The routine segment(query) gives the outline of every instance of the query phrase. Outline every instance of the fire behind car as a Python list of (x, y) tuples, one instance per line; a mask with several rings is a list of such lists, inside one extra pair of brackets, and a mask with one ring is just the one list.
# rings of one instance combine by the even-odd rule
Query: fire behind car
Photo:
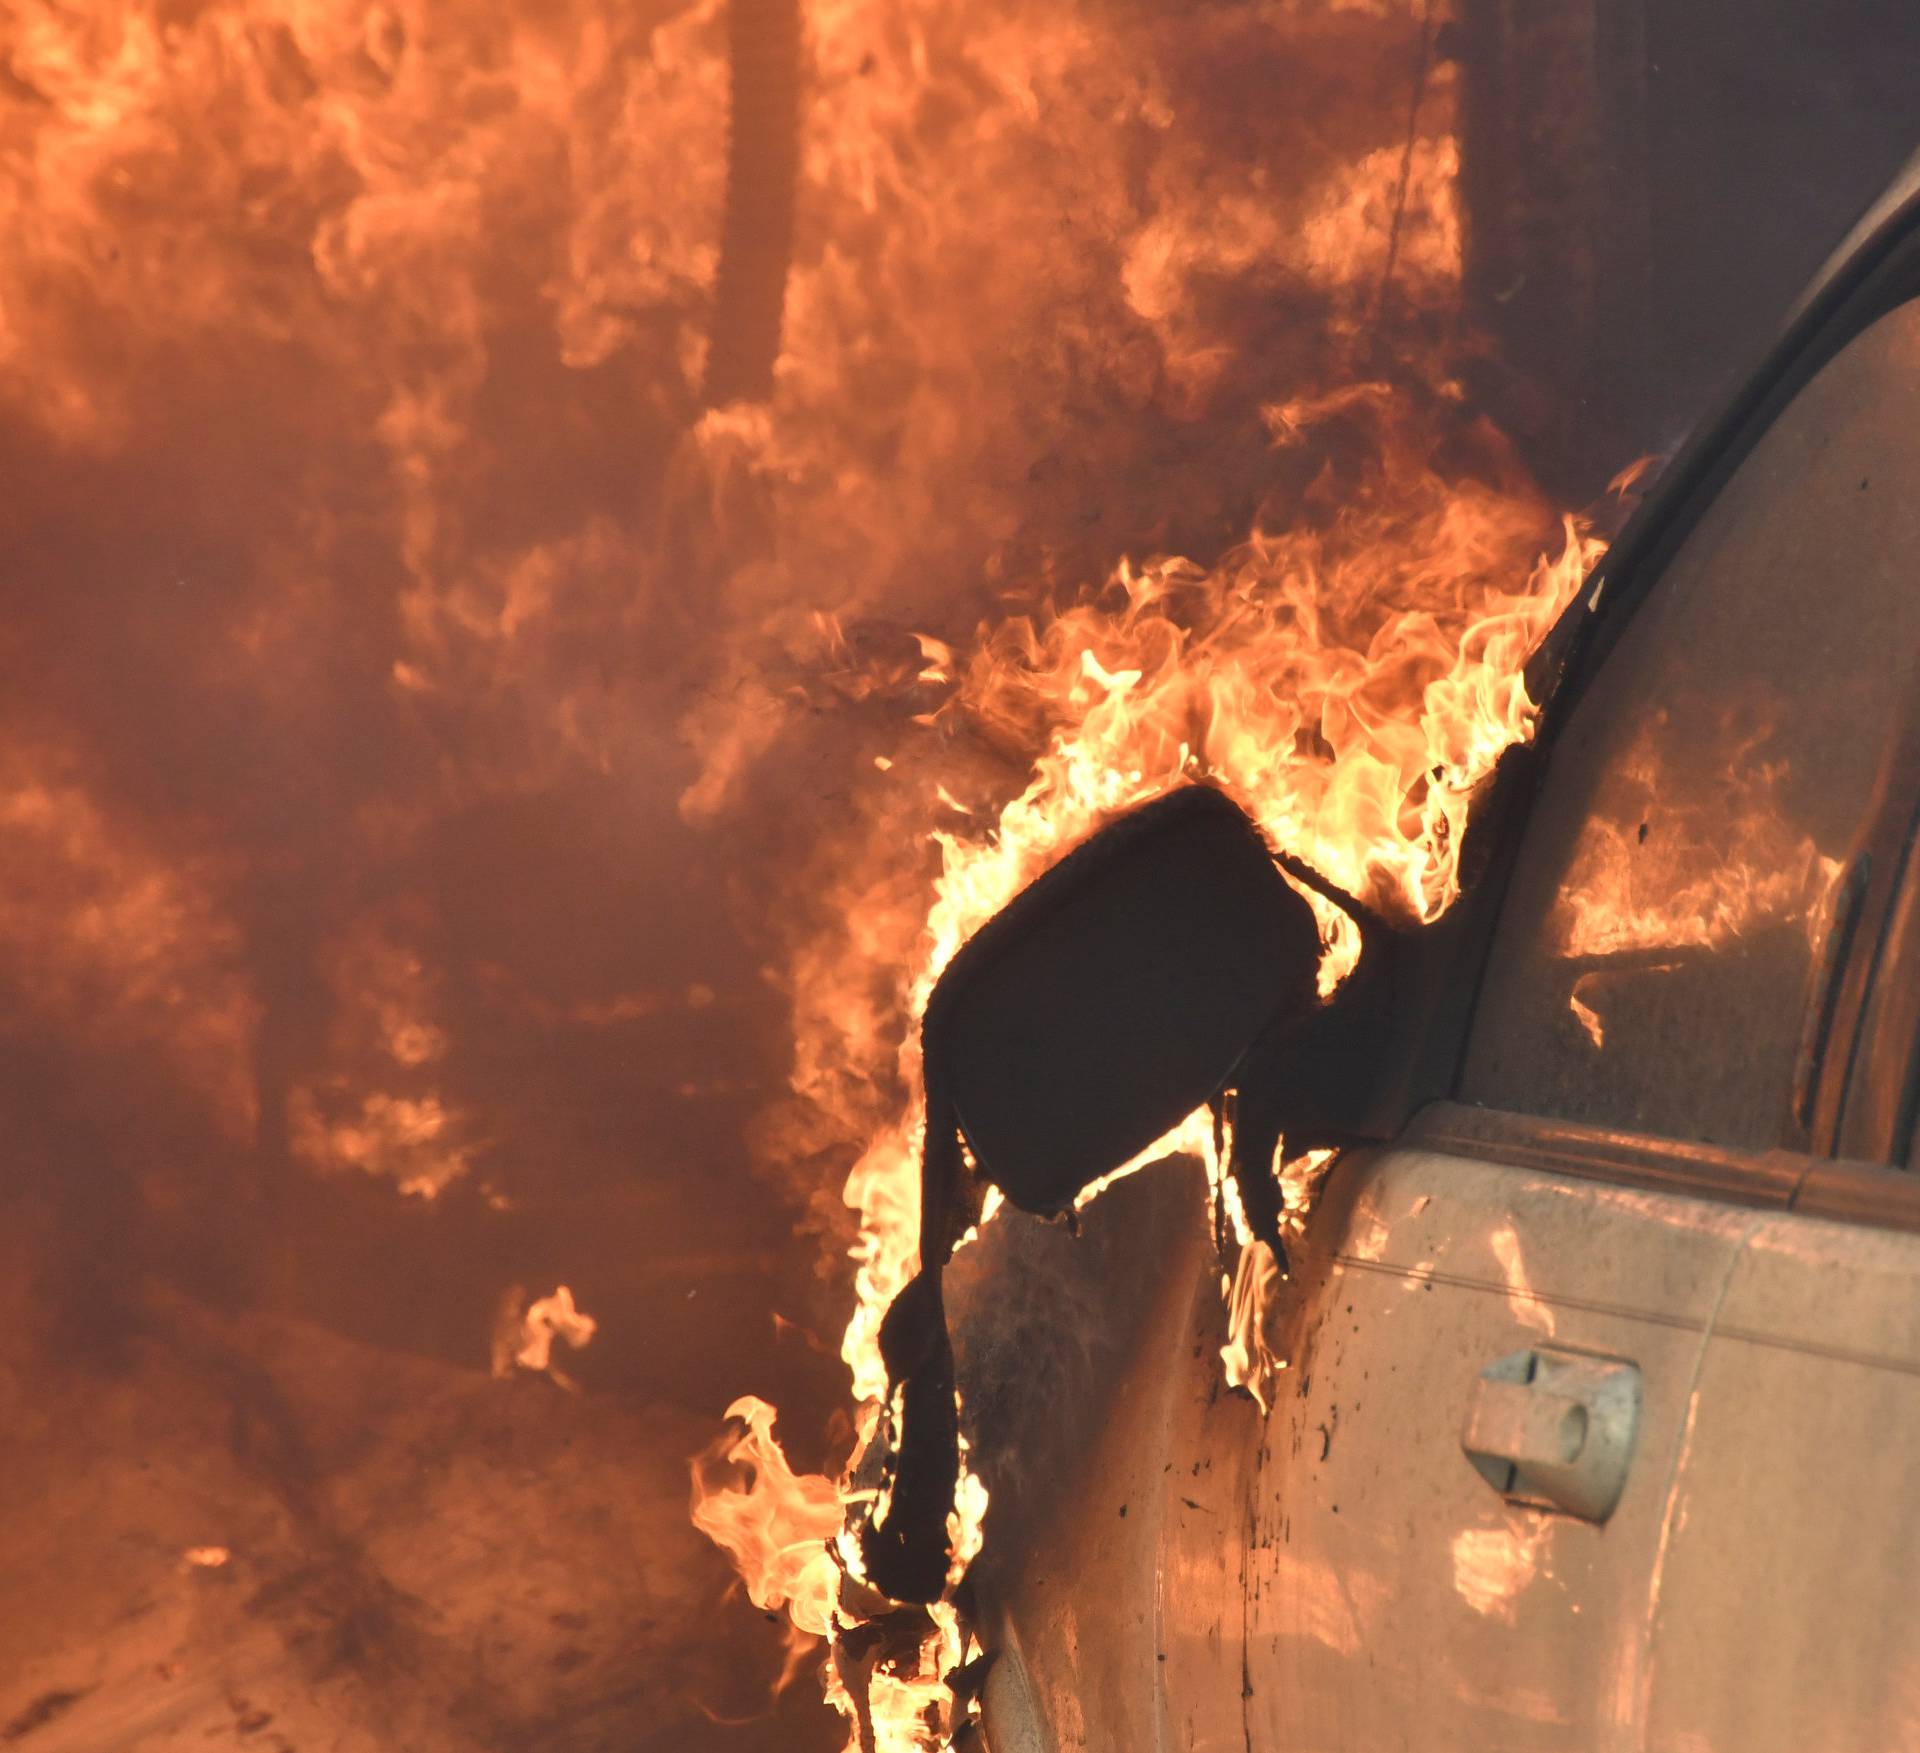
[(1666, 1749), (1726, 1753), (1910, 1747), (1920, 1736), (1920, 1658), (1908, 1629), (1920, 1596), (1920, 1035), (1920, 237), (1918, 160), (1829, 263), (1755, 378), (1676, 460), (1537, 658), (1530, 680), (1549, 704), (1534, 745), (1510, 752), (1477, 821), (1484, 862), (1464, 902), (1408, 948), (1395, 997), (1339, 1092), (1355, 1138), (1330, 1171), (1269, 1335), (1286, 1366), (1270, 1418), (1220, 1386), (1221, 1319), (1199, 1178), (1172, 1161), (1122, 1183), (1089, 1211), (1085, 1237), (1022, 1225), (955, 1263), (959, 1379), (998, 1481), (988, 1546), (968, 1583), (988, 1647), (984, 1731), (994, 1750)]

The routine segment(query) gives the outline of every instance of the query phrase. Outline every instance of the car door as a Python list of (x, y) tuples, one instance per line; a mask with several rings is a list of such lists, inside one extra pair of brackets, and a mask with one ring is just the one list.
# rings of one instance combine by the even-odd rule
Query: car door
[[(1742, 1207), (1566, 1170), (1545, 1146), (1595, 1147), (1584, 1168), (1620, 1141), (1574, 1130), (1512, 1129), (1506, 1141), (1538, 1150), (1538, 1167), (1488, 1160), (1495, 1139), (1430, 1124), (1422, 1135), (1352, 1162), (1326, 1216), (1338, 1238), (1305, 1267), (1289, 1348), (1298, 1386), (1264, 1426), (1251, 1476), (1240, 1745), (1315, 1753), (1349, 1749), (1595, 1749), (1622, 1746), (1647, 1659), (1644, 1600), (1659, 1559), (1668, 1472), (1683, 1437), (1690, 1384), (1724, 1278), (1752, 1216)], [(1631, 1382), (1639, 1403), (1620, 1493), (1604, 1520), (1586, 1519), (1503, 1496), (1466, 1458), (1461, 1438), (1485, 1395), (1485, 1372), (1520, 1357), (1596, 1364)]]
[[(1324, 1189), (1271, 1337), (1290, 1365), (1270, 1418), (1220, 1391), (1215, 1263), (1172, 1250), (1126, 1288), (1143, 1317), (1057, 1508), (981, 1586), (1002, 1658), (987, 1686), (995, 1748), (1368, 1749), (1758, 1749), (1895, 1745), (1920, 1691), (1891, 1649), (1916, 1551), (1908, 1457), (1920, 1453), (1913, 1182), (1835, 1152), (1895, 1160), (1914, 1130), (1915, 963), (1920, 914), (1907, 864), (1920, 777), (1911, 717), (1920, 644), (1920, 306), (1894, 304), (1774, 408), (1683, 535), (1639, 547), (1630, 615), (1561, 721), (1504, 895), (1451, 1099), (1427, 1107), (1392, 1145), (1348, 1152)], [(1638, 1407), (1612, 1503), (1563, 1503), (1499, 1455), (1600, 1381), (1631, 1381)]]
[[(1866, 1067), (1913, 1049), (1910, 1005), (1871, 972), (1901, 913), (1919, 767), (1905, 723), (1919, 650), (1920, 306), (1887, 313), (1831, 360), (1774, 420), (1669, 559), (1560, 730), (1505, 893), (1453, 1100), (1427, 1108), (1392, 1146), (1348, 1153), (1325, 1188), (1272, 1338), (1290, 1366), (1270, 1418), (1220, 1391), (1214, 1266), (1179, 1254), (1129, 1287), (1148, 1317), (1060, 1513), (1026, 1539), (1020, 1574), (996, 1585), (1003, 1661), (987, 1713), (997, 1746), (1223, 1749), (1757, 1749), (1893, 1745), (1911, 1725), (1920, 1687), (1892, 1651), (1916, 1548), (1910, 1456), (1920, 1455), (1920, 1256), (1889, 1174), (1831, 1158), (1869, 1138)], [(1551, 1385), (1595, 1372), (1633, 1384), (1638, 1408), (1614, 1503), (1578, 1510), (1500, 1470), (1496, 1424), (1580, 1399)], [(1902, 1085), (1877, 1149), (1912, 1131), (1912, 1092)]]
[[(1913, 1183), (1884, 1165), (1907, 1160), (1915, 1107), (1914, 827), (1920, 802), (1920, 588), (1913, 562), (1920, 517), (1920, 304), (1881, 316), (1819, 372), (1756, 447), (1671, 563), (1578, 710), (1554, 762), (1585, 782), (1549, 796), (1531, 826), (1483, 993), (1463, 1081), (1464, 1094), (1763, 1154), (1789, 1181), (1785, 1199), (1760, 1206), (1712, 1288), (1713, 1317), (1688, 1379), (1680, 1445), (1669, 1457), (1638, 1670), (1619, 1744), (1645, 1748), (1770, 1750), (1909, 1746), (1920, 1711), (1920, 1671), (1896, 1630), (1910, 1611), (1920, 1540), (1913, 1457), (1920, 1452), (1920, 1258)], [(1551, 1014), (1563, 1002), (1589, 1040)]]
[(1734, 1747), (1745, 1753), (1894, 1753), (1920, 1740), (1920, 1657), (1910, 1631), (1920, 1592), (1920, 1247), (1912, 1183), (1883, 1171), (1893, 1186), (1873, 1186), (1870, 1170), (1847, 1166), (1844, 1222), (1800, 1208), (1764, 1217), (1749, 1235), (1728, 1283), (1694, 1386), (1665, 1514), (1665, 1538), (1645, 1611), (1653, 1660), (1644, 1676), (1638, 1746), (1682, 1753)]
[(1920, 1194), (1914, 1132), (1920, 1097), (1920, 872), (1912, 798), (1894, 786), (1874, 845), (1863, 852), (1892, 873), (1871, 939), (1851, 959), (1852, 1041), (1809, 1108), (1812, 1131), (1847, 1154), (1811, 1167), (1787, 1210), (1757, 1223), (1733, 1268), (1699, 1371), (1668, 1507), (1669, 1538), (1648, 1606), (1658, 1660), (1649, 1678), (1644, 1744), (1673, 1749), (1736, 1747), (1767, 1753), (1910, 1748), (1920, 1736), (1920, 1655), (1907, 1632), (1920, 1590)]
[[(1898, 1745), (1920, 1699), (1920, 1669), (1889, 1660), (1917, 1541), (1911, 1457), (1920, 1452), (1920, 1246), (1889, 1222), (1884, 1170), (1829, 1163), (1868, 1013), (1872, 949), (1894, 907), (1920, 772), (1905, 721), (1920, 656), (1920, 306), (1905, 305), (1859, 335), (1781, 413), (1679, 547), (1562, 730), (1503, 905), (1455, 1101), (1425, 1112), (1398, 1145), (1352, 1162), (1343, 1195), (1318, 1216), (1290, 1336), (1299, 1388), (1268, 1424), (1254, 1475), (1246, 1621), (1246, 1746), (1279, 1748), (1758, 1749)], [(1632, 1367), (1642, 1400), (1623, 1489), (1604, 1521), (1493, 1486), (1462, 1456), (1463, 1430), (1484, 1413), (1486, 1369), (1523, 1354)]]

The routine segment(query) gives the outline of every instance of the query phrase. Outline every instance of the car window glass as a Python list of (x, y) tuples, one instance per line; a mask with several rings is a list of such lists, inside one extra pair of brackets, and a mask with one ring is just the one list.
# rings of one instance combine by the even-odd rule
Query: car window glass
[(1781, 1143), (1813, 965), (1840, 875), (1869, 808), (1888, 730), (1913, 687), (1920, 642), (1920, 304), (1886, 315), (1823, 369), (1750, 453), (1667, 566), (1562, 731), (1504, 903), (1469, 1045), (1461, 1095), (1484, 1104), (1738, 1147)]

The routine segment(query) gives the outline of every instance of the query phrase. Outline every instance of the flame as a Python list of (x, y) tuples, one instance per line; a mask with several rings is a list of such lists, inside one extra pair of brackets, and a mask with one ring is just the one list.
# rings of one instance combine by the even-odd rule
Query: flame
[[(1600, 546), (1568, 521), (1560, 553), (1537, 560), (1522, 589), (1504, 592), (1487, 575), (1512, 528), (1509, 503), (1448, 490), (1423, 469), (1378, 490), (1397, 506), (1384, 526), (1356, 511), (1344, 543), (1322, 533), (1257, 536), (1211, 573), (1178, 561), (1121, 570), (1107, 586), (1066, 609), (986, 627), (944, 712), (996, 729), (1036, 722), (1049, 728), (1030, 780), (984, 836), (930, 830), (942, 860), (904, 1009), (917, 1019), (941, 970), (967, 937), (1040, 872), (1113, 813), (1205, 776), (1237, 795), (1273, 839), (1380, 906), (1421, 921), (1439, 914), (1458, 893), (1457, 855), (1470, 796), (1503, 750), (1530, 733), (1535, 711), (1519, 675), (1527, 654), (1576, 589)], [(876, 1340), (884, 1310), (917, 1269), (919, 1139), (925, 1115), (918, 1107), (880, 1132), (850, 1173), (843, 1196), (860, 1218), (854, 1250), (856, 1304), (842, 1349), (857, 1401), (880, 1404), (888, 1387)], [(1230, 1300), (1234, 1333), (1228, 1362), (1261, 1401), (1274, 1360), (1258, 1330), (1279, 1275), (1264, 1247), (1245, 1249)], [(916, 1690), (902, 1747), (922, 1746), (927, 1696)], [(918, 1050), (910, 1027), (896, 1063), (901, 1082), (914, 1087)], [(978, 1544), (980, 1523), (969, 1508), (958, 1517), (962, 1547)], [(829, 1560), (815, 1560), (814, 1592), (830, 1592), (838, 1579)], [(962, 1503), (984, 1507), (984, 1491), (968, 1476)], [(844, 1023), (811, 1038), (845, 1045)], [(866, 1007), (854, 1014), (862, 1034), (879, 1026)], [(801, 1087), (814, 1076), (803, 1032)], [(1109, 1180), (1165, 1153), (1159, 1146)]]
[[(789, 1666), (849, 1624), (841, 1612), (842, 1565), (858, 1553), (845, 1531), (848, 1483), (792, 1471), (774, 1434), (775, 1408), (754, 1396), (744, 1396), (728, 1407), (727, 1418), (743, 1427), (720, 1437), (693, 1462), (692, 1518), (696, 1526), (731, 1554), (752, 1602), (766, 1612), (785, 1612), (792, 1630), (810, 1640), (803, 1654), (790, 1647)], [(826, 1665), (822, 1677), (828, 1700), (862, 1725), (872, 1753), (907, 1753), (930, 1744), (946, 1696), (943, 1677), (966, 1658), (967, 1644), (953, 1607), (941, 1602), (928, 1611), (925, 1633), (861, 1676), (858, 1696), (847, 1684), (839, 1662)], [(956, 1516), (977, 1530), (985, 1505), (963, 1491)], [(966, 1561), (979, 1549), (973, 1536)]]
[(1591, 971), (1577, 977), (1569, 996), (1570, 1008), (1591, 1041), (1596, 1050), (1603, 1049), (1605, 1042), (1604, 1023), (1597, 1010), (1583, 999), (1582, 992), (1594, 989), (1597, 983)]
[[(1088, 1183), (1074, 1199), (1075, 1212), (1083, 1210), (1114, 1185), (1145, 1167), (1172, 1156), (1189, 1155), (1201, 1163), (1207, 1175), (1209, 1186), (1216, 1197), (1222, 1191), (1226, 1152), (1215, 1150), (1214, 1117), (1210, 1109), (1202, 1106), (1124, 1164)], [(992, 1210), (1000, 1209), (997, 1199)]]
[[(1403, 100), (1423, 3), (1365, 0), (1167, 17), (1012, 0), (810, 0), (800, 226), (775, 396), (766, 407), (698, 408), (723, 185), (726, 86), (720, 0), (655, 11), (310, 0), (103, 0), (80, 8), (19, 0), (0, 84), (0, 404), (46, 453), (90, 463), (194, 419), (167, 362), (216, 358), (353, 436), (370, 474), (316, 472), (283, 546), (248, 555), (269, 588), (210, 617), (195, 681), (316, 695), (371, 527), (390, 533), (393, 582), (338, 650), (365, 636), (382, 704), (421, 739), (427, 778), (327, 818), (362, 854), (329, 872), (354, 897), (454, 811), (580, 776), (671, 770), (631, 680), (717, 622), (678, 726), (697, 760), (679, 795), (688, 822), (723, 823), (808, 719), (837, 711), (869, 736), (845, 820), (780, 866), (796, 929), (779, 967), (795, 1016), (791, 1100), (765, 1120), (763, 1155), (812, 1181), (829, 1162), (851, 1215), (854, 1311), (843, 1340), (860, 1443), (841, 1478), (797, 1478), (780, 1460), (767, 1407), (698, 1476), (750, 1589), (815, 1638), (836, 1631), (860, 1449), (884, 1439), (887, 1389), (874, 1338), (918, 1248), (915, 1020), (948, 958), (1012, 895), (1116, 811), (1200, 778), (1229, 789), (1278, 844), (1403, 919), (1433, 918), (1455, 895), (1460, 834), (1475, 785), (1533, 723), (1520, 666), (1598, 548), (1548, 505), (1462, 386), (1453, 71), (1443, 61)], [(109, 811), (83, 758), (10, 756), (0, 822), (17, 882), (0, 917), (0, 948), (49, 1017), (166, 1041), (234, 1135), (256, 1127), (256, 995), (241, 972), (234, 873)], [(372, 1174), (419, 1198), (471, 1176), (488, 1139), (463, 1101), (430, 926), (402, 904), (352, 902), (364, 915), (315, 930), (331, 1026), (285, 1092), (292, 1152), (313, 1170)], [(553, 473), (658, 430), (681, 435), (646, 504), (498, 517), (503, 490), (609, 380), (622, 415)], [(827, 1683), (871, 1746), (930, 1745), (965, 1637), (944, 1603), (857, 1685), (837, 1662)], [(1291, 101), (1244, 106), (1248, 144), (1217, 127), (1219, 75), (1244, 71), (1248, 30), (1284, 54)], [(985, 1490), (969, 1476), (955, 1510), (956, 1571), (979, 1546)], [(1324, 913), (1326, 990), (1351, 963), (1352, 933)], [(1275, 1281), (1252, 1260), (1242, 1309), (1254, 1334)], [(1303, 1221), (1314, 1171), (1287, 1165), (1289, 1223)]]
[[(855, 1216), (852, 1312), (841, 1349), (859, 1411), (856, 1455), (838, 1481), (787, 1473), (764, 1409), (750, 1429), (754, 1485), (696, 1509), (738, 1556), (755, 1600), (779, 1594), (797, 1624), (833, 1633), (843, 1571), (858, 1581), (858, 1547), (843, 1526), (875, 1511), (859, 1462), (891, 1425), (877, 1335), (884, 1310), (917, 1269), (921, 1107), (893, 1093), (918, 1089), (917, 1022), (938, 975), (968, 937), (1028, 883), (1117, 812), (1199, 779), (1222, 786), (1284, 847), (1382, 910), (1409, 921), (1432, 920), (1457, 896), (1459, 848), (1472, 796), (1504, 750), (1530, 735), (1536, 711), (1521, 678), (1525, 659), (1580, 585), (1602, 545), (1571, 518), (1554, 521), (1497, 432), (1472, 416), (1437, 350), (1412, 355), (1376, 347), (1387, 275), (1402, 316), (1457, 309), (1460, 245), (1448, 74), (1435, 71), (1412, 138), (1317, 163), (1298, 188), (1224, 191), (1177, 139), (1149, 216), (1106, 208), (1121, 239), (1113, 285), (1156, 358), (1175, 417), (1195, 418), (1230, 392), (1241, 362), (1207, 290), (1224, 274), (1313, 290), (1323, 350), (1259, 416), (1272, 488), (1249, 536), (1207, 564), (1165, 555), (1121, 563), (1103, 582), (1063, 594), (1054, 581), (1014, 582), (967, 639), (946, 628), (917, 633), (915, 650), (862, 658), (839, 619), (795, 623), (786, 650), (803, 697), (911, 703), (905, 738), (867, 757), (886, 787), (873, 795), (866, 841), (839, 848), (787, 973), (795, 1014), (794, 1101), (774, 1129), (780, 1151), (864, 1136), (842, 1194)], [(922, 205), (892, 144), (908, 134), (909, 92), (849, 70), (888, 62), (893, 28), (911, 18), (920, 78), (941, 77), (951, 21), (933, 5), (858, 9), (820, 3), (810, 17), (818, 77), (850, 102), (809, 162), (915, 235), (968, 223)], [(770, 477), (798, 478), (804, 422), (845, 397), (837, 312), (859, 301), (840, 260), (799, 274), (774, 417), (729, 429), (723, 442)], [(1063, 68), (1091, 63), (1077, 23), (1017, 9), (1014, 23), (984, 15), (960, 56), (971, 69), (967, 150), (993, 164)], [(691, 724), (707, 758), (682, 807), (701, 820), (727, 809), (759, 752), (776, 742), (786, 709), (766, 681), (743, 668), (725, 709), (700, 707)], [(828, 1689), (854, 1720), (856, 1744), (925, 1748), (938, 1742), (940, 1676), (960, 1651), (943, 1605), (912, 1677), (897, 1669), (887, 1698), (851, 1699), (837, 1669)], [(1278, 1359), (1263, 1334), (1281, 1274), (1266, 1249), (1241, 1233), (1223, 1362), (1264, 1404)], [(902, 509), (868, 515), (878, 487), (837, 457), (835, 516), (898, 541)], [(1237, 1231), (1244, 1231), (1201, 1114), (1100, 1185), (1178, 1148), (1199, 1156)], [(1316, 901), (1325, 941), (1321, 989), (1334, 989), (1359, 951), (1351, 926)], [(1289, 1228), (1299, 1232), (1327, 1155), (1281, 1167)], [(961, 1554), (978, 1547), (985, 1490), (966, 1475), (952, 1531)], [(928, 397), (924, 443), (949, 443), (957, 416)], [(881, 335), (913, 323), (913, 298), (894, 309), (861, 307)], [(939, 860), (930, 888), (897, 849), (931, 843)], [(942, 348), (915, 339), (905, 350), (942, 381)], [(995, 283), (1020, 288), (1019, 257), (1000, 263)], [(1472, 464), (1442, 468), (1443, 445), (1458, 443)]]
[(1306, 1221), (1319, 1188), (1338, 1153), (1331, 1149), (1319, 1149), (1306, 1152), (1292, 1158), (1284, 1158), (1284, 1140), (1277, 1155), (1276, 1169), (1282, 1200), (1282, 1234), (1290, 1238), (1304, 1238)]
[[(794, 1628), (824, 1639), (833, 1629), (839, 1573), (826, 1554), (844, 1524), (844, 1507), (833, 1481), (814, 1475), (795, 1475), (772, 1432), (777, 1409), (754, 1396), (743, 1396), (728, 1407), (726, 1416), (745, 1428), (721, 1436), (694, 1462), (693, 1522), (733, 1555), (753, 1604), (766, 1611), (785, 1610)], [(742, 1471), (749, 1483), (736, 1483)]]
[[(553, 1350), (556, 1340), (575, 1352), (586, 1347), (599, 1329), (595, 1319), (577, 1308), (570, 1287), (561, 1283), (552, 1294), (525, 1304), (525, 1293), (517, 1286), (510, 1290), (503, 1306), (504, 1343), (495, 1346), (494, 1375), (510, 1374), (513, 1368), (548, 1374), (558, 1385), (574, 1390), (575, 1384), (553, 1363)], [(517, 1317), (504, 1318), (517, 1309)]]
[(1256, 1238), (1242, 1244), (1228, 1296), (1229, 1338), (1219, 1351), (1228, 1385), (1247, 1389), (1264, 1415), (1270, 1408), (1269, 1393), (1273, 1376), (1287, 1365), (1269, 1348), (1264, 1331), (1265, 1316), (1282, 1273), (1267, 1243)]
[[(1222, 1200), (1239, 1251), (1234, 1273), (1222, 1280), (1230, 1336), (1219, 1352), (1228, 1387), (1247, 1389), (1264, 1417), (1271, 1409), (1270, 1391), (1275, 1375), (1288, 1367), (1266, 1339), (1266, 1324), (1281, 1285), (1288, 1279), (1265, 1242), (1252, 1237), (1234, 1185), (1224, 1178), (1226, 1152), (1204, 1156), (1216, 1197)], [(1313, 1200), (1337, 1153), (1325, 1147), (1288, 1158), (1284, 1138), (1276, 1144), (1273, 1168), (1281, 1193), (1280, 1230), (1286, 1243), (1302, 1242)], [(1336, 949), (1329, 948), (1322, 968), (1338, 960)]]

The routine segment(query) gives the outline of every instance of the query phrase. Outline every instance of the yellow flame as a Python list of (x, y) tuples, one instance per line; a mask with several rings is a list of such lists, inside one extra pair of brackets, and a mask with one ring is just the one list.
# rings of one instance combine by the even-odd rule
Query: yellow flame
[(1229, 1338), (1219, 1351), (1228, 1385), (1247, 1389), (1265, 1415), (1270, 1409), (1269, 1392), (1274, 1375), (1286, 1365), (1269, 1347), (1264, 1330), (1267, 1311), (1282, 1274), (1266, 1242), (1255, 1238), (1242, 1245), (1228, 1298)]
[[(919, 1089), (917, 1023), (939, 974), (969, 937), (1032, 880), (1118, 812), (1198, 780), (1223, 787), (1282, 848), (1386, 913), (1410, 922), (1434, 919), (1458, 894), (1460, 842), (1474, 791), (1535, 720), (1521, 668), (1597, 557), (1601, 544), (1572, 519), (1555, 520), (1496, 432), (1464, 411), (1464, 393), (1436, 361), (1360, 359), (1393, 231), (1397, 309), (1449, 313), (1459, 305), (1458, 147), (1444, 125), (1446, 75), (1436, 74), (1427, 124), (1410, 147), (1368, 145), (1346, 162), (1318, 162), (1297, 189), (1256, 196), (1215, 186), (1197, 153), (1157, 190), (1151, 216), (1119, 223), (1112, 288), (1147, 335), (1176, 415), (1202, 413), (1239, 365), (1205, 292), (1223, 274), (1257, 274), (1316, 288), (1335, 345), (1264, 411), (1278, 493), (1244, 541), (1207, 565), (1168, 556), (1127, 563), (1076, 594), (1021, 588), (969, 638), (920, 636), (916, 657), (862, 674), (838, 620), (812, 618), (804, 636), (831, 661), (836, 695), (862, 701), (911, 684), (916, 709), (900, 743), (867, 760), (897, 802), (874, 833), (875, 862), (844, 860), (821, 897), (829, 920), (792, 957), (797, 1106), (864, 1140), (843, 1189), (855, 1217), (854, 1306), (841, 1346), (859, 1411), (856, 1459), (836, 1483), (760, 1469), (758, 1515), (796, 1514), (807, 1536), (753, 1547), (747, 1565), (808, 1553), (808, 1578), (785, 1585), (813, 1622), (829, 1623), (842, 1572), (860, 1574), (847, 1521), (876, 1513), (874, 1492), (852, 1484), (861, 1451), (886, 1440), (888, 1383), (876, 1342), (883, 1313), (918, 1268), (921, 1104), (894, 1106), (890, 1091)], [(817, 69), (849, 106), (809, 147), (811, 172), (863, 191), (870, 208), (941, 235), (895, 148), (914, 100), (900, 84), (853, 71), (889, 61), (895, 12), (824, 0), (812, 10)], [(844, 397), (836, 314), (853, 300), (850, 265), (836, 260), (796, 281), (781, 409), (726, 439), (775, 473), (807, 453), (793, 422)], [(970, 150), (998, 152), (1058, 68), (1083, 65), (1089, 52), (1068, 21), (984, 16), (968, 38)], [(1265, 1402), (1278, 1366), (1264, 1332), (1280, 1276), (1269, 1252), (1251, 1241), (1203, 1111), (1082, 1197), (1175, 1148), (1197, 1155), (1242, 1251), (1228, 1286), (1231, 1368)], [(684, 805), (700, 817), (718, 811), (784, 720), (775, 692), (748, 670), (727, 708), (701, 711), (695, 725), (706, 762)], [(917, 1673), (874, 1677), (870, 1725), (878, 1745), (920, 1749), (938, 1743), (942, 1674), (961, 1646), (949, 1608), (939, 1607)], [(877, 540), (912, 543), (873, 481), (847, 471), (834, 515)], [(1287, 1234), (1298, 1236), (1329, 1153), (1279, 1165)], [(1333, 991), (1359, 951), (1351, 923), (1315, 899), (1325, 944), (1320, 985)], [(883, 863), (894, 845), (932, 843), (939, 860), (931, 891)], [(959, 1552), (977, 1547), (986, 1493), (968, 1474), (951, 1529)], [(908, 6), (923, 68), (946, 24), (933, 0)], [(1022, 778), (1011, 794), (951, 750), (1011, 756)], [(939, 446), (962, 415), (928, 396), (924, 443)], [(860, 1705), (835, 1678), (828, 1690), (863, 1730)], [(874, 995), (886, 968), (902, 970), (892, 1002)], [(911, 322), (911, 293), (876, 320)], [(1476, 459), (1461, 469), (1435, 461), (1456, 445)], [(938, 378), (939, 344), (913, 354)]]

